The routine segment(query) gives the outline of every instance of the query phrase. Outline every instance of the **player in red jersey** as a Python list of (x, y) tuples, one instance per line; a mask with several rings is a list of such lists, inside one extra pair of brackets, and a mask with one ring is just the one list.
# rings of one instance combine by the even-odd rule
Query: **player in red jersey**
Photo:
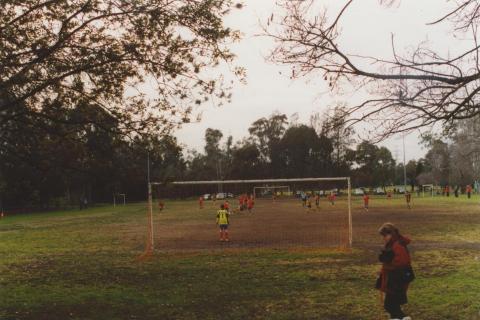
[(253, 196), (250, 196), (247, 201), (247, 208), (249, 212), (251, 212), (254, 206), (254, 200)]
[(369, 209), (369, 199), (370, 199), (368, 194), (366, 193), (365, 192), (363, 198), (364, 204), (364, 208), (367, 212)]
[(466, 191), (468, 199), (472, 198), (471, 197), (472, 190), (472, 186), (471, 185), (467, 185), (466, 187)]
[(230, 213), (230, 205), (227, 199), (224, 203), (224, 209), (228, 212)]

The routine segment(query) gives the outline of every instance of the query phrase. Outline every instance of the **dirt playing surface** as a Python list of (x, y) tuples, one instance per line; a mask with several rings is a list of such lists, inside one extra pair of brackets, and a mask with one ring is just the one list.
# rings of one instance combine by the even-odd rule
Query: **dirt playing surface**
[(199, 215), (192, 220), (179, 221), (172, 226), (170, 217), (160, 218), (155, 229), (155, 237), (157, 248), (172, 249), (206, 249), (227, 247), (256, 247), (261, 246), (272, 247), (279, 246), (279, 247), (300, 245), (309, 246), (317, 246), (321, 244), (327, 247), (339, 246), (348, 241), (348, 214), (346, 201), (338, 201), (334, 206), (324, 203), (320, 210), (303, 208), (299, 201), (278, 201), (274, 203), (270, 200), (257, 201), (253, 212), (243, 211), (233, 212), (230, 217), (229, 235), (231, 241), (227, 243), (219, 242), (218, 229), (215, 223), (216, 208), (212, 205), (202, 209), (188, 207), (190, 213)]
[[(258, 200), (252, 213), (235, 211), (231, 216), (229, 229), (230, 243), (219, 242), (218, 230), (215, 222), (216, 211), (219, 204), (208, 202), (203, 209), (199, 209), (197, 203), (192, 201), (172, 204), (171, 208), (156, 215), (154, 232), (155, 248), (162, 250), (206, 250), (227, 248), (274, 247), (340, 247), (348, 242), (348, 209), (346, 199), (338, 199), (334, 206), (324, 201), (318, 210), (315, 207), (311, 209), (302, 208), (300, 200), (281, 200), (274, 203), (270, 200)], [(378, 247), (379, 239), (377, 232), (380, 225), (385, 222), (392, 222), (423, 245), (429, 245), (450, 247), (470, 245), (477, 248), (480, 244), (454, 239), (449, 243), (436, 243), (435, 239), (423, 240), (421, 232), (423, 226), (443, 228), (451, 223), (480, 224), (480, 209), (476, 206), (472, 206), (472, 211), (452, 212), (452, 208), (433, 208), (429, 205), (420, 204), (409, 210), (401, 200), (381, 201), (373, 202), (369, 211), (364, 210), (361, 201), (357, 199), (352, 205), (353, 229), (353, 247), (373, 248)]]

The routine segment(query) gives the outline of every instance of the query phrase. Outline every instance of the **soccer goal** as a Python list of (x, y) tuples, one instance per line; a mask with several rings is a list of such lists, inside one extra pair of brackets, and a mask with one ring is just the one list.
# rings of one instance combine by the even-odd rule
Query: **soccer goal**
[[(351, 192), (350, 177), (335, 177), (331, 178), (307, 178), (205, 181), (150, 182), (148, 186), (147, 235), (146, 254), (151, 254), (155, 250), (200, 249), (213, 249), (224, 248), (226, 244), (219, 242), (215, 218), (221, 205), (229, 208), (230, 214), (229, 231), (231, 239), (227, 246), (236, 248), (269, 247), (320, 247), (351, 248), (353, 240)], [(284, 201), (258, 201), (253, 197), (253, 193), (258, 196), (263, 191), (288, 193), (289, 197)], [(242, 210), (241, 201), (249, 200), (248, 210)]]
[(422, 184), (422, 189), (423, 197), (427, 196), (425, 195), (429, 193), (432, 198), (434, 195), (434, 185), (432, 184), (424, 184), (423, 186)]
[[(126, 195), (122, 193), (123, 194), (113, 194), (113, 205), (115, 208), (117, 204), (120, 203), (124, 205), (126, 205)], [(117, 200), (118, 198), (120, 201), (119, 203)]]
[(275, 197), (290, 197), (293, 195), (290, 189), (290, 186), (286, 185), (287, 186), (255, 186), (253, 189), (253, 195), (254, 199), (270, 198)]

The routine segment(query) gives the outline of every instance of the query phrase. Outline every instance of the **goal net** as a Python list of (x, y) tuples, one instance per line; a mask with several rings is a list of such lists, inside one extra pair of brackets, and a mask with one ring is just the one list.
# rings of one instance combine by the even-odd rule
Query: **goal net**
[[(288, 246), (305, 247), (351, 247), (352, 243), (351, 187), (349, 177), (336, 177), (332, 178), (314, 178), (246, 180), (200, 181), (178, 181), (166, 183), (149, 182), (147, 237), (146, 253), (151, 253), (155, 250), (202, 249), (212, 249), (230, 247), (284, 247)], [(216, 223), (217, 214), (222, 206), (229, 211), (228, 232), (229, 240), (228, 244), (219, 240), (222, 236)]]
[(253, 198), (258, 200), (265, 199), (271, 199), (275, 200), (281, 198), (290, 198), (294, 195), (293, 194), (290, 189), (290, 186), (286, 185), (287, 186), (277, 186), (274, 185), (270, 186), (255, 186), (253, 189)]

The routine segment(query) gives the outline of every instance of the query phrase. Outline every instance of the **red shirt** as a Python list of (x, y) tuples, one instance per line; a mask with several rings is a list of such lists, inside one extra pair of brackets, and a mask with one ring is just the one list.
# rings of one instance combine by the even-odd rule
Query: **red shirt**
[(369, 196), (368, 195), (364, 195), (363, 198), (365, 204), (368, 204), (369, 200)]

